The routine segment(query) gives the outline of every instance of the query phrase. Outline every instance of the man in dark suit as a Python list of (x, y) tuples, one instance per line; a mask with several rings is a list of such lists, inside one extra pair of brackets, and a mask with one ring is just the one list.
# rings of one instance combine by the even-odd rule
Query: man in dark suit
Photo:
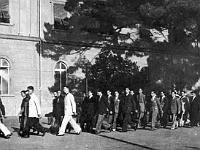
[(161, 117), (161, 127), (162, 125), (165, 129), (168, 123), (168, 121), (169, 117), (168, 119), (169, 113), (169, 99), (166, 97), (164, 92), (162, 90), (161, 92), (160, 103), (163, 114)]
[[(82, 109), (81, 116), (80, 120), (81, 120), (80, 124), (83, 131), (92, 132), (93, 122), (93, 118), (95, 114), (95, 100), (93, 94), (94, 93), (90, 90), (89, 92), (88, 90), (88, 96), (84, 98), (84, 100), (81, 107)], [(85, 125), (86, 123), (86, 127)]]
[(60, 127), (62, 120), (63, 115), (64, 117), (64, 100), (61, 94), (61, 91), (57, 91), (57, 97), (55, 94), (55, 97), (53, 101), (53, 116), (55, 117), (55, 121)]
[(123, 95), (121, 102), (120, 100), (121, 113), (123, 121), (122, 126), (122, 132), (127, 132), (127, 128), (128, 124), (133, 125), (132, 119), (131, 117), (131, 112), (132, 114), (133, 110), (137, 110), (135, 108), (136, 104), (135, 106), (134, 101), (132, 101), (132, 98), (130, 94), (128, 93), (130, 92), (129, 88), (126, 88), (125, 93), (124, 97)]
[(108, 102), (104, 96), (103, 97), (102, 91), (99, 90), (97, 93), (98, 97), (99, 95), (98, 100), (98, 117), (96, 125), (96, 134), (99, 134), (101, 130), (101, 128), (103, 121), (105, 118), (106, 114), (109, 109), (109, 105)]
[(192, 97), (190, 101), (190, 121), (191, 121), (190, 123), (191, 127), (196, 126), (197, 126), (199, 121), (200, 108), (200, 104), (199, 100), (200, 102), (200, 98), (198, 95), (197, 97), (197, 92), (195, 91), (193, 92), (192, 93)]

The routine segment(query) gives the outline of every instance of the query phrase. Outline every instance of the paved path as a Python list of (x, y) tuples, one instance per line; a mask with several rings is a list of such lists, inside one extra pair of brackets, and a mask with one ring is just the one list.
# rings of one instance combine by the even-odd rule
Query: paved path
[[(30, 150), (34, 149), (41, 150), (62, 150), (66, 149), (77, 150), (138, 150), (142, 149), (147, 150), (182, 150), (186, 149), (191, 150), (200, 150), (200, 128), (180, 128), (176, 130), (161, 129), (154, 131), (144, 130), (130, 131), (126, 133), (116, 132), (106, 133), (102, 133), (99, 135), (95, 135), (87, 133), (82, 133), (81, 135), (67, 134), (63, 137), (58, 137), (54, 135), (47, 133), (44, 137), (33, 135), (28, 139), (25, 139), (18, 137), (16, 130), (18, 130), (19, 126), (17, 118), (13, 117), (8, 117), (5, 121), (5, 123), (13, 133), (12, 139), (6, 139), (0, 138), (0, 150)], [(45, 122), (48, 122), (43, 119), (41, 123), (46, 126)]]

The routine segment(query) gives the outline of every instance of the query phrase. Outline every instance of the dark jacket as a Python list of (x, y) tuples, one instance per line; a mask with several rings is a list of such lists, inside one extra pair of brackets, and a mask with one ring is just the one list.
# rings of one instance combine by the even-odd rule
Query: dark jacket
[(136, 110), (136, 105), (134, 100), (131, 95), (124, 95), (121, 100), (120, 103), (120, 109), (122, 113), (130, 113)]
[(53, 103), (53, 116), (56, 117), (64, 116), (64, 100), (63, 96), (59, 96), (59, 97), (54, 98)]
[(142, 93), (143, 94), (138, 94), (137, 97), (137, 102), (140, 103), (144, 103), (145, 105), (146, 101), (146, 96)]
[(27, 116), (28, 118), (29, 112), (29, 105), (30, 95), (27, 94), (26, 96), (22, 101), (21, 108), (22, 112), (22, 116)]
[(197, 97), (193, 98), (195, 99), (191, 98), (190, 101), (190, 114), (195, 116), (197, 119), (200, 113), (200, 97), (199, 96)]
[(100, 99), (98, 96), (97, 106), (98, 104), (98, 114), (102, 115), (107, 113), (109, 109), (109, 105), (107, 99), (102, 95)]
[(108, 106), (109, 111), (115, 112), (114, 111), (114, 97), (112, 96), (108, 97), (107, 96)]
[[(0, 117), (1, 119), (4, 115), (5, 117), (5, 108), (2, 102), (1, 97), (0, 100), (0, 108), (1, 114), (0, 112)], [(3, 115), (3, 116), (2, 117), (2, 115)]]
[(93, 95), (91, 98), (87, 97), (86, 96), (81, 106), (82, 110), (82, 114), (86, 116), (89, 116), (87, 115), (92, 116), (95, 114), (95, 100)]
[(160, 97), (160, 105), (163, 112), (164, 113), (168, 113), (169, 111), (169, 99), (165, 96), (166, 97), (161, 98), (163, 97)]

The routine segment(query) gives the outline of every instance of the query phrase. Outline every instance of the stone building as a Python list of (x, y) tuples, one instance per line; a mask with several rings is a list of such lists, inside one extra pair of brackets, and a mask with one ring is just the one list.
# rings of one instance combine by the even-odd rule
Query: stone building
[[(62, 56), (57, 59), (53, 59), (49, 57), (43, 57), (44, 48), (52, 48), (46, 43), (40, 41), (47, 41), (48, 34), (53, 35), (55, 41), (65, 37), (64, 28), (63, 24), (65, 23), (63, 17), (67, 15), (66, 11), (64, 9), (65, 0), (1, 0), (0, 3), (0, 96), (6, 108), (6, 115), (11, 116), (17, 115), (20, 108), (21, 100), (20, 91), (30, 85), (34, 86), (37, 95), (40, 100), (43, 114), (51, 111), (52, 96), (49, 90), (50, 87), (56, 84), (61, 88), (63, 83), (67, 82), (66, 73), (67, 75), (67, 69), (75, 60), (76, 56)], [(48, 25), (51, 26), (51, 33), (47, 33)]]

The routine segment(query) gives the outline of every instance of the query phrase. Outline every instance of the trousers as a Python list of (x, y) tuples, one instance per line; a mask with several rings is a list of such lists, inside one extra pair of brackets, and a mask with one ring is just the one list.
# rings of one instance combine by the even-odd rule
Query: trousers
[(3, 132), (4, 136), (10, 135), (11, 133), (8, 129), (4, 124), (0, 122), (0, 130)]
[(37, 130), (39, 132), (44, 132), (45, 130), (45, 129), (39, 122), (39, 118), (32, 117), (28, 117), (28, 118), (25, 129), (24, 128), (24, 133), (25, 135), (29, 135), (30, 133), (30, 129), (33, 128)]
[(99, 132), (100, 132), (102, 124), (103, 124), (103, 121), (105, 117), (105, 114), (99, 114), (98, 117), (96, 125), (96, 131)]
[(73, 128), (76, 133), (77, 133), (81, 132), (81, 128), (80, 127), (73, 118), (72, 115), (65, 115), (61, 124), (61, 126), (59, 130), (59, 134), (64, 134), (68, 123), (70, 123), (71, 127)]
[(155, 128), (155, 126), (157, 119), (158, 113), (158, 109), (153, 109), (152, 112), (152, 118), (151, 127), (154, 128)]

